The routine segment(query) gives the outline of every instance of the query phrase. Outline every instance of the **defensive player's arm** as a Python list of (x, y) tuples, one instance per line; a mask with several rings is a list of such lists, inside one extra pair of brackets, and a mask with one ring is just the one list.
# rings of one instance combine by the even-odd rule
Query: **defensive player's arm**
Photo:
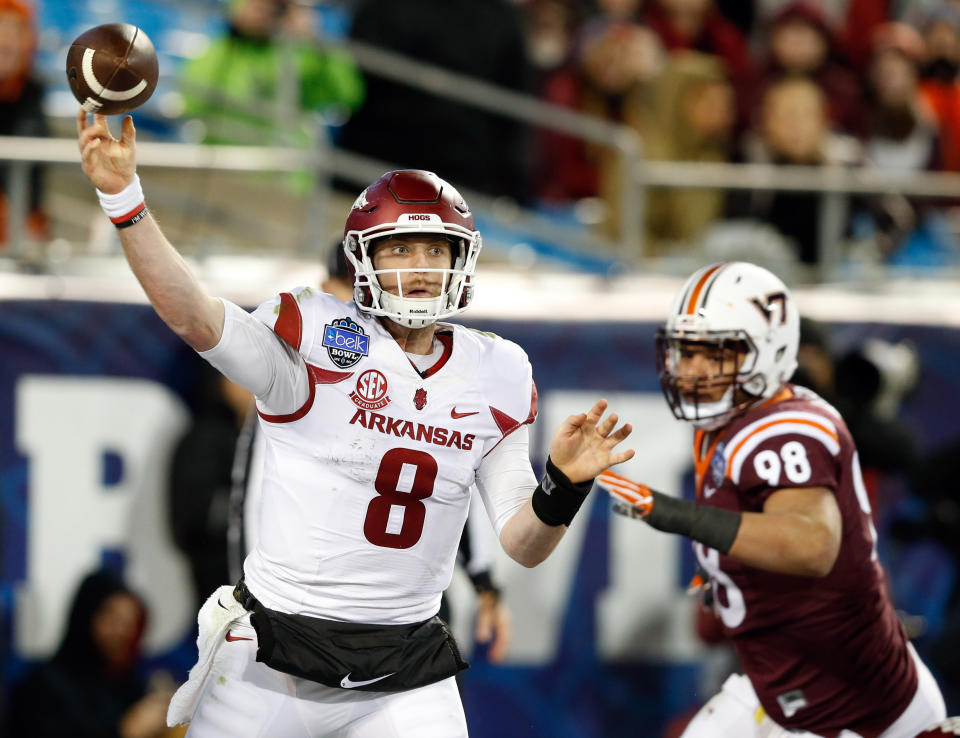
[(809, 488), (787, 488), (778, 490), (767, 498), (762, 513), (744, 513), (738, 532), (728, 553), (732, 557), (748, 565), (774, 572), (815, 577), (825, 577), (832, 569), (839, 553), (842, 534), (842, 520), (835, 496), (831, 490), (823, 487)]
[[(217, 345), (223, 330), (224, 308), (220, 300), (206, 294), (184, 260), (168, 241), (151, 215), (147, 213), (143, 218), (129, 226), (118, 229), (119, 237), (129, 264), (161, 319), (187, 343), (197, 351), (204, 351)], [(101, 193), (120, 199), (134, 187), (136, 172), (135, 145), (135, 131), (131, 116), (124, 117), (121, 137), (118, 141), (109, 132), (106, 116), (96, 115), (90, 124), (86, 113), (81, 108), (77, 117), (78, 142), (84, 172)]]
[(827, 487), (783, 488), (769, 494), (760, 513), (730, 511), (668, 496), (619, 475), (604, 471), (597, 482), (616, 499), (614, 510), (623, 514), (641, 518), (656, 529), (689, 537), (751, 566), (773, 572), (815, 577), (826, 576), (832, 569), (838, 555), (842, 534), (842, 519), (834, 494)]

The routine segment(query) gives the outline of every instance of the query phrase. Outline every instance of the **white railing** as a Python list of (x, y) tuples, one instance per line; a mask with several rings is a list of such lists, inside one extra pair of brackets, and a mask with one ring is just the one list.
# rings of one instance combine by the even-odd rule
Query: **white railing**
[[(537, 127), (563, 133), (615, 150), (622, 157), (618, 237), (615, 241), (584, 231), (574, 232), (536, 214), (484, 194), (464, 192), (476, 211), (499, 223), (528, 232), (535, 238), (622, 260), (627, 266), (636, 265), (644, 255), (643, 228), (648, 187), (779, 190), (803, 191), (822, 194), (819, 218), (819, 243), (823, 277), (831, 275), (841, 260), (842, 235), (850, 195), (893, 193), (915, 197), (960, 199), (960, 174), (927, 173), (898, 174), (863, 168), (773, 166), (769, 165), (644, 161), (640, 137), (633, 129), (561, 107), (457, 73), (362, 43), (323, 41), (319, 46), (347, 51), (364, 71)], [(325, 188), (325, 177), (335, 176), (360, 188), (394, 166), (334, 148), (322, 141), (315, 151), (255, 146), (213, 146), (144, 142), (138, 144), (138, 159), (141, 166), (236, 171), (302, 171), (306, 165), (325, 175), (319, 184)], [(13, 253), (17, 253), (23, 237), (28, 162), (76, 163), (79, 159), (73, 139), (0, 138), (0, 160), (12, 161), (9, 229)], [(318, 197), (322, 208), (324, 192)]]

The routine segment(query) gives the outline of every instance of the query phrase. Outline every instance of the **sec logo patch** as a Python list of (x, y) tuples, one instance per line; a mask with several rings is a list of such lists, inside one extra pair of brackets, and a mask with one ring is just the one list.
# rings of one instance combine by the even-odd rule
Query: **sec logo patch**
[(383, 408), (391, 401), (387, 393), (387, 381), (385, 376), (379, 371), (371, 369), (363, 372), (358, 378), (355, 389), (350, 395), (351, 399), (358, 407), (368, 410), (374, 410)]

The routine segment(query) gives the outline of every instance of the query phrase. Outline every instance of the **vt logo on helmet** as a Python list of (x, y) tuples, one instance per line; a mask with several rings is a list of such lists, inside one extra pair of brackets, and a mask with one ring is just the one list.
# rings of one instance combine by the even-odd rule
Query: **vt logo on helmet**
[[(359, 308), (370, 314), (385, 317), (410, 328), (420, 328), (465, 310), (472, 300), (475, 268), (482, 242), (467, 203), (451, 185), (431, 172), (420, 170), (398, 170), (387, 173), (371, 185), (357, 198), (346, 221), (343, 246), (354, 281), (354, 298)], [(452, 252), (451, 263), (443, 267), (375, 269), (373, 257), (374, 246), (382, 239), (412, 236), (437, 236), (449, 240)], [(410, 296), (410, 287), (426, 275), (441, 274), (439, 296)], [(383, 284), (389, 281), (397, 284), (389, 290)]]
[(722, 427), (740, 412), (758, 401), (772, 397), (796, 370), (799, 339), (799, 314), (792, 298), (781, 280), (765, 269), (746, 262), (729, 262), (710, 265), (694, 273), (676, 296), (666, 323), (657, 335), (657, 362), (662, 390), (675, 416), (708, 431)]

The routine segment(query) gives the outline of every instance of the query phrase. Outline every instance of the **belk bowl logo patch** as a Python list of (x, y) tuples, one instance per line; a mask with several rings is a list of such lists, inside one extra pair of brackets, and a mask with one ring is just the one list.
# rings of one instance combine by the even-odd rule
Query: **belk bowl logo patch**
[(351, 319), (347, 317), (335, 320), (330, 324), (325, 326), (322, 345), (327, 348), (328, 355), (332, 362), (342, 368), (350, 367), (358, 363), (362, 357), (367, 356), (369, 352), (369, 338), (363, 329)]
[(712, 457), (710, 466), (712, 475), (713, 482), (715, 486), (720, 486), (725, 476), (726, 461), (724, 456), (725, 446), (725, 442), (719, 442), (716, 447)]

